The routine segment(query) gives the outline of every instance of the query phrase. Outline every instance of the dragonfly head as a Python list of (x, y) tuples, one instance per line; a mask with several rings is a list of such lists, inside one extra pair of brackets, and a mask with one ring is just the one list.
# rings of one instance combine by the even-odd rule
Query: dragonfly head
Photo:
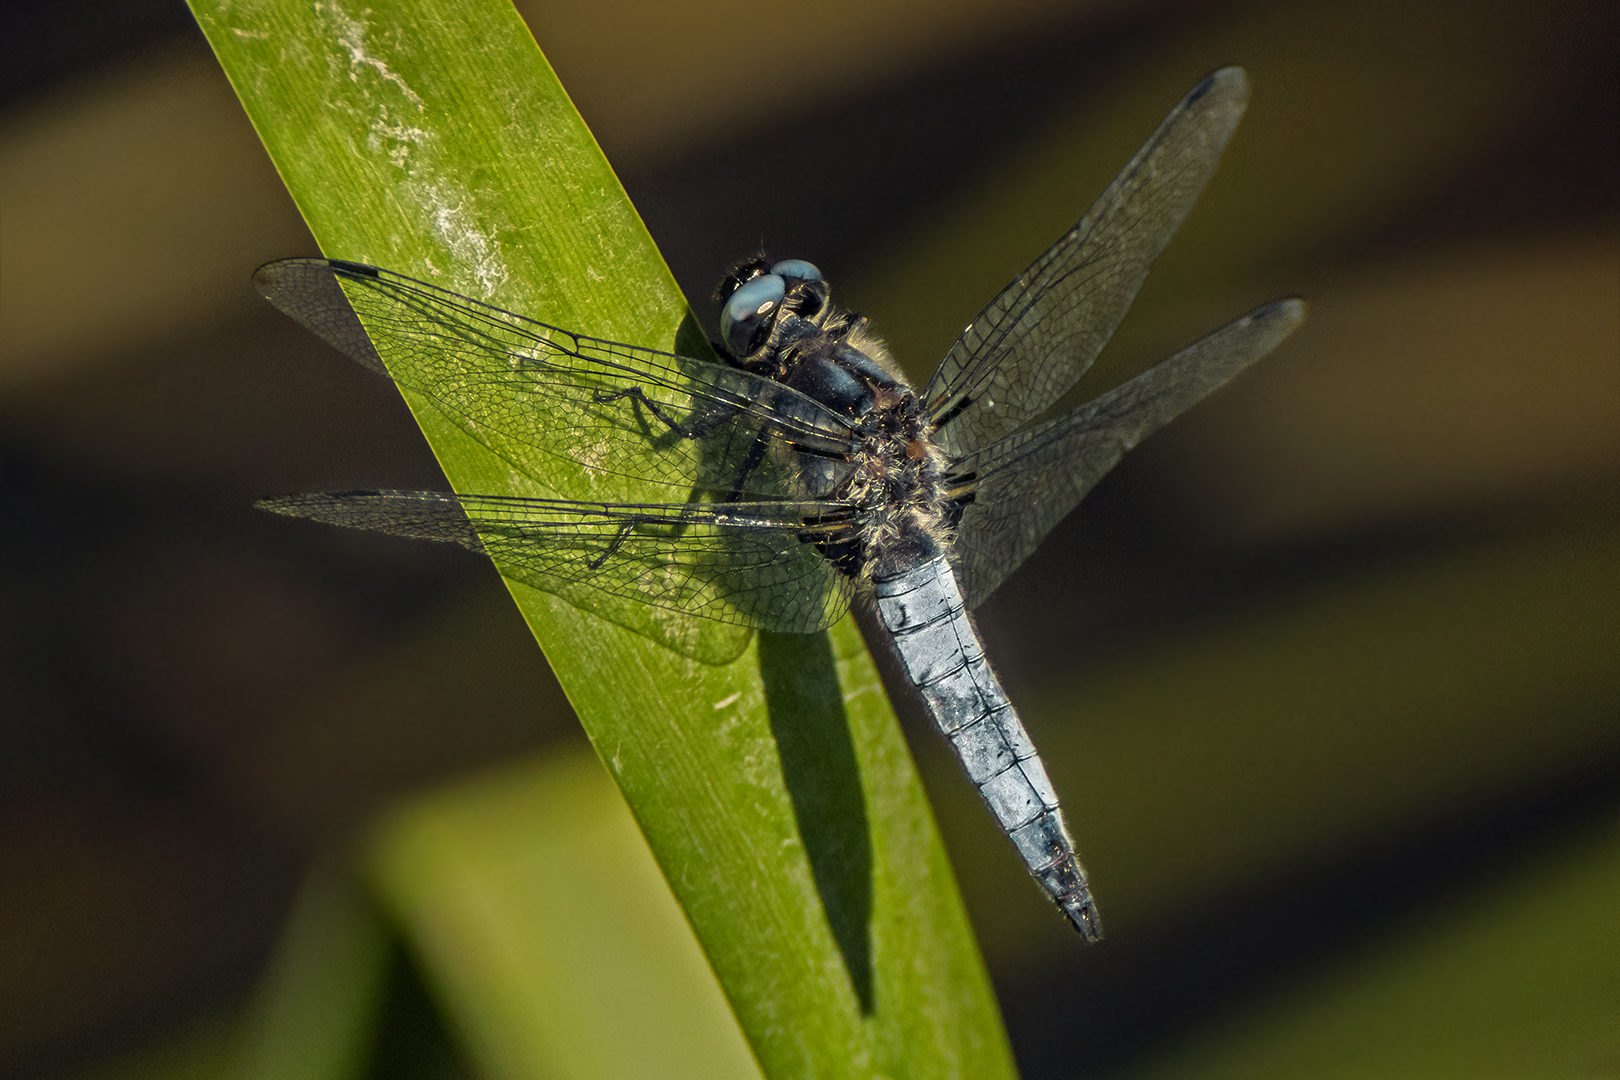
[(757, 258), (735, 269), (720, 286), (721, 314), (721, 344), (734, 359), (746, 365), (763, 353), (780, 347), (783, 337), (801, 337), (807, 328), (803, 324), (819, 325), (829, 309), (830, 289), (817, 267), (803, 260), (788, 260), (772, 263)]

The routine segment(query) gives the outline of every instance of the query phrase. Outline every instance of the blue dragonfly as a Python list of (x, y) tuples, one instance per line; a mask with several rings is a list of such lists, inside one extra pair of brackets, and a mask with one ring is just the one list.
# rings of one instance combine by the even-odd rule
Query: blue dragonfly
[(859, 594), (869, 597), (911, 683), (1030, 873), (1088, 942), (1101, 938), (1101, 920), (1052, 783), (1016, 711), (987, 660), (967, 611), (987, 598), (1130, 448), (1271, 350), (1301, 322), (1304, 304), (1288, 299), (1256, 309), (1091, 402), (1055, 418), (1039, 419), (1079, 380), (1114, 332), (1153, 264), (1207, 183), (1247, 101), (1245, 73), (1228, 67), (1206, 78), (1181, 101), (1082, 218), (968, 323), (921, 394), (908, 385), (865, 318), (834, 305), (826, 279), (809, 261), (755, 259), (737, 268), (721, 287), (720, 363), (573, 333), (374, 266), (314, 259), (275, 261), (256, 272), (256, 285), (274, 305), (360, 363), (423, 396), (502, 457), (552, 455), (610, 494), (624, 479), (670, 492), (668, 501), (642, 503), (405, 491), (360, 491), (275, 497), (259, 504), (277, 513), (416, 538), (453, 542), (493, 557), (503, 573), (616, 620), (658, 633), (638, 612), (676, 612), (743, 627), (806, 633), (829, 627)]

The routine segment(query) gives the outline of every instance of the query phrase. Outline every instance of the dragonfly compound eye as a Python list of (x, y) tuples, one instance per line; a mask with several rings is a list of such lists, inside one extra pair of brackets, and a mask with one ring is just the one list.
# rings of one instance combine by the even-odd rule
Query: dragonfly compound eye
[(796, 259), (791, 259), (778, 262), (770, 267), (769, 273), (787, 279), (795, 279), (807, 281), (821, 281), (825, 280), (822, 274), (816, 266), (804, 260)]
[(722, 308), (720, 322), (722, 342), (734, 356), (741, 358), (750, 354), (764, 342), (786, 291), (784, 278), (773, 273), (761, 275), (739, 286), (726, 301)]

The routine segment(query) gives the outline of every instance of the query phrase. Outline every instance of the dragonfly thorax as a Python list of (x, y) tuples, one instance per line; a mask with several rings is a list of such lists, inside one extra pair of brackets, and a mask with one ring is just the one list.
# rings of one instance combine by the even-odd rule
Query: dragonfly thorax
[(787, 385), (836, 412), (854, 418), (856, 439), (849, 466), (833, 490), (814, 493), (859, 508), (859, 528), (822, 547), (823, 553), (848, 576), (862, 581), (933, 557), (944, 549), (958, 511), (945, 492), (946, 456), (930, 439), (930, 426), (922, 403), (895, 367), (881, 339), (871, 331), (865, 318), (830, 304), (828, 286), (810, 264), (797, 260), (769, 265), (759, 259), (736, 270), (723, 286), (722, 336), (728, 344), (749, 344), (747, 352), (729, 357), (737, 366)]
[(879, 404), (863, 418), (861, 443), (841, 497), (865, 510), (858, 578), (868, 579), (894, 573), (896, 569), (933, 558), (947, 547), (957, 510), (946, 493), (944, 453), (927, 437), (927, 424), (917, 396), (903, 386), (898, 392), (882, 395)]

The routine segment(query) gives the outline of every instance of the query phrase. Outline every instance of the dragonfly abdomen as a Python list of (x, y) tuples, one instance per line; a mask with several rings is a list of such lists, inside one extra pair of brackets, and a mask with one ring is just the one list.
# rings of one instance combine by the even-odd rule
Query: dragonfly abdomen
[(948, 563), (943, 556), (937, 555), (912, 569), (873, 579), (878, 614), (891, 634), (910, 680), (918, 689), (936, 726), (952, 745), (966, 773), (1031, 872), (1083, 936), (1094, 941), (1101, 937), (1100, 919), (1047, 773), (1017, 714), (986, 659)]

